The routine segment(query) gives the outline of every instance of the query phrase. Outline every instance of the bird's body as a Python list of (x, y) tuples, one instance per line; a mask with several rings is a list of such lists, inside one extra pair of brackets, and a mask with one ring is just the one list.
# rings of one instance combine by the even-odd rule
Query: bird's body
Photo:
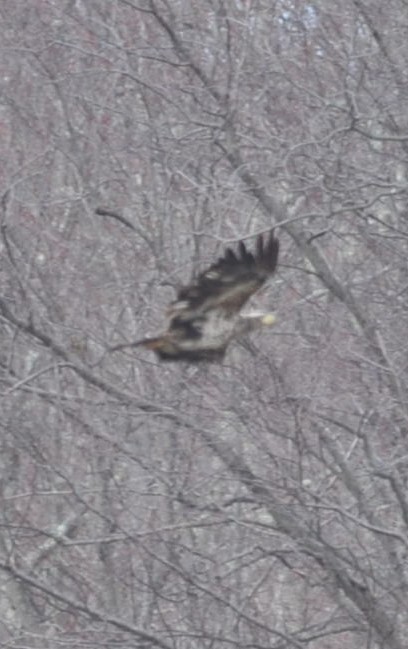
[(276, 269), (279, 249), (279, 243), (272, 231), (265, 243), (261, 234), (257, 239), (256, 249), (254, 253), (248, 251), (244, 243), (240, 240), (237, 253), (228, 247), (223, 256), (179, 292), (177, 298), (169, 307), (167, 329), (160, 335), (138, 341), (130, 346), (142, 346), (155, 352), (160, 359), (166, 361), (222, 361), (231, 339), (264, 325), (272, 325), (275, 319), (272, 313), (255, 313), (242, 315), (241, 310), (250, 297), (263, 285)]

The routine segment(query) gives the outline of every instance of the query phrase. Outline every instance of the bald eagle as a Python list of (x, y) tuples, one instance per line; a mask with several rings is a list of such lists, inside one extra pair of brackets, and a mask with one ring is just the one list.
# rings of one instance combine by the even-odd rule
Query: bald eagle
[(142, 346), (155, 352), (159, 359), (165, 361), (186, 361), (190, 362), (222, 360), (230, 341), (236, 337), (264, 325), (271, 325), (276, 321), (272, 313), (250, 313), (246, 315), (239, 313), (247, 301), (266, 281), (276, 270), (279, 248), (278, 240), (272, 230), (266, 240), (259, 234), (254, 253), (248, 251), (243, 241), (239, 242), (237, 252), (228, 247), (221, 258), (191, 281), (189, 285), (180, 289), (176, 300), (169, 306), (167, 330), (154, 337), (148, 337), (134, 343), (116, 346), (115, 350), (126, 347)]

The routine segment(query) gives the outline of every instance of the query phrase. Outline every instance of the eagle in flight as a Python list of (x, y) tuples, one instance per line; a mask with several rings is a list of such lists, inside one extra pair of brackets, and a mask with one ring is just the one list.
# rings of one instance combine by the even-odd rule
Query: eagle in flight
[(237, 251), (227, 248), (222, 257), (191, 281), (189, 285), (180, 289), (176, 300), (170, 304), (167, 315), (168, 319), (167, 329), (157, 336), (145, 338), (129, 345), (118, 345), (115, 349), (131, 346), (142, 346), (155, 352), (161, 361), (185, 361), (190, 362), (222, 360), (232, 339), (264, 325), (272, 325), (275, 321), (275, 316), (271, 313), (255, 313), (241, 314), (241, 310), (249, 299), (266, 281), (276, 270), (279, 248), (279, 242), (272, 230), (266, 240), (262, 235), (258, 236), (254, 252), (250, 252), (243, 241), (239, 242)]

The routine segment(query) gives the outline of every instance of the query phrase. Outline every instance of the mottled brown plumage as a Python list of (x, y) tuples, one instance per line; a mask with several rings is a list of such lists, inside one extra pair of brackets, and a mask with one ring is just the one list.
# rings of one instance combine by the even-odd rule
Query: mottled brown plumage
[(187, 361), (191, 362), (221, 360), (231, 339), (238, 335), (252, 330), (263, 324), (269, 325), (274, 322), (273, 314), (255, 314), (241, 315), (240, 311), (249, 299), (266, 281), (276, 269), (279, 249), (279, 243), (272, 231), (266, 241), (261, 234), (257, 237), (255, 252), (248, 251), (243, 241), (239, 242), (237, 252), (227, 247), (223, 256), (179, 291), (177, 298), (170, 306), (168, 312), (168, 327), (162, 334), (151, 338), (146, 338), (130, 346), (142, 346), (155, 352), (161, 360)]

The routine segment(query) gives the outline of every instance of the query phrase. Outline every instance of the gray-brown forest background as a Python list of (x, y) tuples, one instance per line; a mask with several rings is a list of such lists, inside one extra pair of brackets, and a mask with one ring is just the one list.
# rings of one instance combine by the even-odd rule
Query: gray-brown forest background
[[(404, 0), (17, 0), (0, 6), (0, 196), (1, 200), (0, 317), (0, 648), (305, 649), (406, 649), (408, 633), (408, 402), (407, 398), (408, 294), (408, 3)], [(232, 346), (223, 365), (161, 365), (145, 350), (108, 353), (109, 347), (153, 332), (163, 323), (163, 309), (178, 285), (220, 253), (225, 244), (279, 225), (281, 264), (273, 282), (256, 299), (257, 306), (278, 312), (278, 325)], [(133, 231), (116, 219), (95, 215), (98, 205), (110, 208), (133, 224)]]

